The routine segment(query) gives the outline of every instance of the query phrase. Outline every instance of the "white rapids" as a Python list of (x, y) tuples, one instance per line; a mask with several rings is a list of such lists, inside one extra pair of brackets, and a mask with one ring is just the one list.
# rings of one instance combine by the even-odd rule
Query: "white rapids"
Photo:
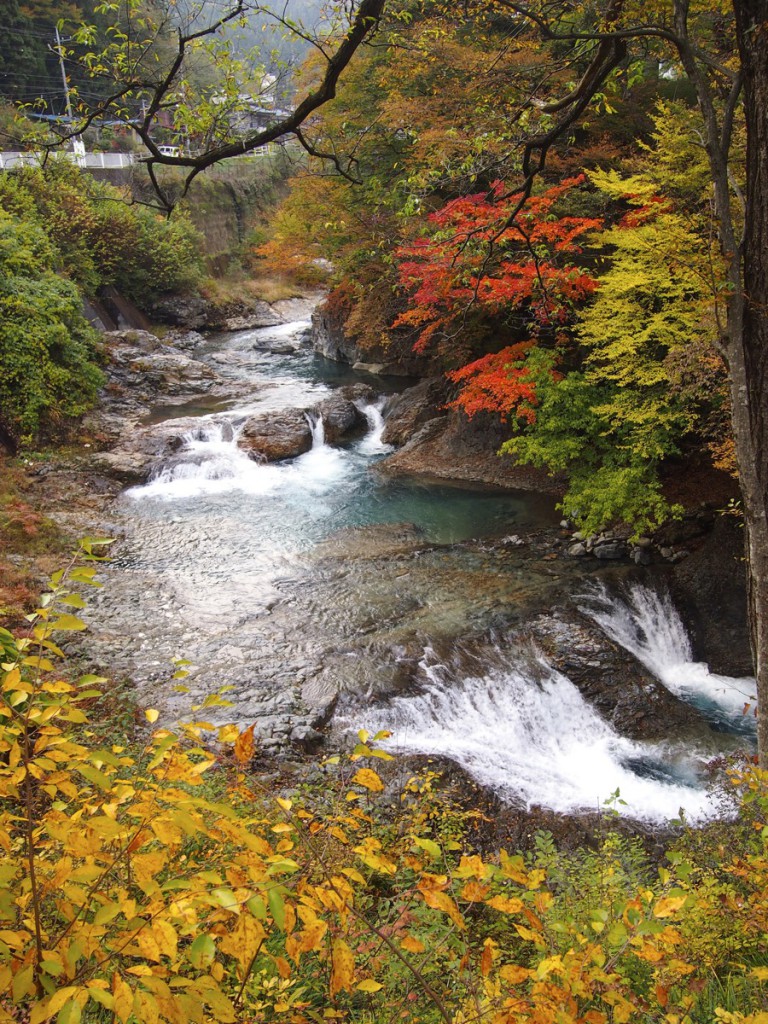
[(737, 678), (712, 673), (704, 662), (695, 661), (690, 640), (680, 615), (668, 595), (659, 593), (645, 586), (636, 584), (621, 597), (612, 596), (603, 586), (585, 596), (582, 610), (594, 620), (610, 638), (626, 649), (674, 694), (711, 713), (716, 719), (747, 728), (755, 706), (755, 681), (751, 677)]
[[(663, 766), (671, 752), (656, 744), (638, 743), (619, 736), (587, 703), (572, 682), (541, 659), (535, 674), (523, 659), (507, 668), (495, 667), (482, 676), (472, 676), (448, 685), (445, 666), (430, 664), (429, 651), (422, 665), (427, 684), (417, 696), (399, 696), (357, 721), (372, 731), (392, 731), (391, 746), (403, 752), (444, 756), (459, 763), (476, 781), (509, 800), (529, 807), (539, 805), (563, 813), (600, 809), (618, 789), (622, 812), (643, 820), (662, 821), (677, 817), (682, 808), (690, 820), (701, 818), (708, 809), (708, 796), (697, 784), (693, 767), (685, 762)], [(657, 768), (644, 776), (636, 772), (632, 766), (644, 759)]]
[(360, 456), (369, 456), (390, 449), (380, 441), (383, 424), (379, 407), (373, 404), (362, 409), (369, 423), (369, 433), (354, 446), (347, 449), (326, 445), (322, 418), (307, 417), (312, 430), (312, 448), (293, 460), (277, 463), (262, 463), (254, 460), (238, 446), (238, 436), (244, 421), (236, 419), (223, 420), (220, 416), (201, 418), (200, 425), (184, 434), (182, 451), (146, 484), (129, 489), (126, 493), (135, 500), (157, 498), (168, 501), (199, 496), (221, 494), (235, 490), (258, 496), (293, 493), (318, 496), (331, 489), (356, 472)]
[[(683, 815), (693, 822), (717, 811), (699, 776), (702, 757), (674, 741), (659, 743), (633, 741), (621, 736), (592, 709), (571, 681), (540, 656), (533, 662), (521, 652), (498, 651), (496, 663), (482, 674), (453, 678), (449, 667), (437, 663), (428, 649), (420, 666), (423, 683), (419, 693), (397, 696), (371, 709), (351, 708), (341, 728), (390, 731), (392, 749), (449, 758), (463, 767), (477, 781), (507, 799), (528, 806), (540, 805), (562, 813), (599, 809), (618, 789), (621, 812), (642, 820), (661, 822)], [(710, 672), (706, 664), (694, 661), (689, 637), (671, 599), (636, 584), (618, 599), (602, 587), (585, 597), (582, 610), (591, 616), (612, 640), (620, 644), (676, 695), (700, 707), (709, 718), (738, 732), (750, 733), (753, 721), (743, 713), (754, 689), (754, 679), (733, 679)]]

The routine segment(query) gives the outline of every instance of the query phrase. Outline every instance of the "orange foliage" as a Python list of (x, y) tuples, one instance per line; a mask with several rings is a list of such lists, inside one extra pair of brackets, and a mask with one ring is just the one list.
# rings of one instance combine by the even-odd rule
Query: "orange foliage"
[(558, 261), (562, 254), (577, 254), (580, 250), (576, 240), (603, 224), (598, 218), (554, 217), (552, 207), (563, 195), (585, 179), (581, 176), (564, 180), (541, 195), (532, 197), (520, 212), (514, 213), (519, 197), (506, 192), (503, 182), (495, 182), (489, 191), (454, 199), (429, 217), (435, 232), (398, 248), (400, 284), (411, 293), (411, 307), (397, 318), (395, 326), (412, 326), (420, 331), (413, 350), (423, 353), (438, 333), (447, 333), (453, 324), (471, 308), (494, 316), (508, 309), (523, 309), (533, 331), (565, 324), (574, 305), (586, 299), (597, 288), (596, 280), (571, 263)]
[(492, 412), (500, 414), (502, 421), (506, 422), (511, 414), (530, 423), (535, 421), (535, 406), (537, 402), (534, 384), (523, 361), (525, 354), (535, 343), (528, 341), (509, 346), (497, 353), (489, 354), (459, 369), (448, 374), (449, 379), (462, 385), (460, 393), (449, 407), (462, 410), (470, 419), (480, 412)]

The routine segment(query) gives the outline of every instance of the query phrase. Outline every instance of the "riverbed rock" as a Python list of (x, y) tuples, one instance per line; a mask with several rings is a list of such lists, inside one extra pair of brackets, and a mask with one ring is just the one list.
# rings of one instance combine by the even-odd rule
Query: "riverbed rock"
[(626, 545), (623, 541), (615, 539), (606, 539), (597, 542), (594, 546), (593, 551), (594, 556), (601, 560), (614, 560), (622, 558), (627, 555), (627, 549)]
[(267, 303), (257, 300), (253, 305), (252, 309), (233, 315), (223, 315), (213, 312), (209, 316), (207, 327), (212, 330), (231, 332), (243, 330), (259, 329), (281, 325), (284, 321), (272, 309)]
[[(162, 468), (173, 465), (174, 457), (184, 448), (187, 438), (193, 437), (200, 428), (200, 419), (193, 417), (186, 417), (148, 425), (133, 421), (122, 421), (123, 430), (112, 450), (94, 453), (91, 461), (97, 469), (129, 485), (144, 483)], [(232, 429), (228, 421), (220, 420), (222, 431), (226, 437), (226, 431)], [(184, 461), (190, 461), (189, 456), (183, 456)], [(212, 420), (207, 423), (211, 425), (219, 421)]]
[(670, 578), (670, 589), (692, 635), (695, 656), (707, 662), (714, 672), (735, 676), (751, 675), (753, 671), (747, 613), (747, 591), (744, 555), (744, 533), (740, 518), (721, 514), (713, 520), (711, 530), (703, 544), (675, 566)]
[(425, 380), (401, 393), (388, 397), (383, 410), (385, 427), (382, 437), (383, 442), (401, 446), (411, 439), (418, 428), (433, 419), (442, 417), (444, 406), (448, 398), (448, 388), (446, 378), (442, 376)]
[(198, 295), (192, 296), (170, 295), (159, 298), (149, 307), (148, 312), (155, 322), (191, 330), (198, 330), (207, 326), (210, 304), (204, 297)]
[(258, 299), (235, 299), (221, 304), (201, 296), (185, 296), (173, 295), (161, 297), (153, 303), (148, 311), (153, 320), (157, 323), (188, 330), (234, 331), (276, 326), (285, 322), (284, 318), (267, 303)]
[(296, 457), (312, 448), (312, 433), (310, 425), (304, 412), (297, 410), (287, 410), (283, 412), (270, 412), (251, 417), (245, 422), (238, 439), (238, 446), (249, 453), (251, 457), (269, 462), (273, 462)]
[(322, 417), (326, 442), (333, 443), (365, 427), (367, 423), (366, 417), (356, 402), (370, 401), (374, 396), (373, 390), (365, 385), (353, 385), (338, 390), (320, 402), (313, 410), (314, 414)]
[(205, 341), (204, 337), (199, 331), (182, 328), (172, 328), (164, 334), (163, 339), (164, 343), (171, 346), (175, 349), (187, 352), (193, 350)]
[(198, 395), (208, 392), (220, 379), (214, 370), (207, 364), (194, 359), (147, 331), (127, 330), (104, 335), (109, 358), (106, 370), (108, 380), (104, 390), (103, 403), (113, 407), (117, 404), (133, 406), (150, 404), (161, 398)]
[[(452, 412), (430, 419), (416, 430), (403, 447), (377, 464), (376, 471), (388, 476), (408, 475), (431, 480), (438, 479), (512, 489), (538, 492), (543, 495), (563, 495), (565, 483), (563, 475), (551, 475), (541, 469), (517, 464), (511, 456), (496, 455), (505, 438), (503, 426), (489, 418), (478, 416), (469, 421), (462, 413)], [(560, 520), (549, 517), (554, 524)]]
[(271, 303), (271, 308), (284, 322), (309, 321), (315, 309), (325, 297), (325, 291), (316, 290), (284, 299), (280, 299)]
[(214, 408), (233, 392), (232, 384), (226, 382), (207, 364), (193, 358), (149, 332), (130, 330), (105, 334), (108, 362), (105, 368), (107, 381), (100, 393), (98, 407), (83, 418), (82, 433), (96, 449), (119, 449), (112, 460), (104, 459), (103, 470), (116, 473), (122, 479), (134, 482), (142, 477), (146, 463), (144, 440), (137, 432), (156, 405), (166, 406), (169, 416), (173, 416), (172, 410), (192, 402)]
[(656, 740), (672, 735), (699, 739), (708, 735), (708, 728), (701, 714), (694, 708), (671, 693), (628, 654), (609, 641), (600, 628), (572, 608), (549, 614), (539, 615), (526, 624), (525, 631), (547, 655), (550, 662), (573, 682), (582, 694), (621, 735), (640, 740)]

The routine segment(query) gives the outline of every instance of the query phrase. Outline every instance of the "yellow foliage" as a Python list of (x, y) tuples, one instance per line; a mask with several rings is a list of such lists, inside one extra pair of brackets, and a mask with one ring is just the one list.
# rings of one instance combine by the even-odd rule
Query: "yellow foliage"
[[(88, 705), (81, 687), (61, 683), (43, 659), (30, 660), (30, 646), (0, 631), (3, 654), (0, 682), (5, 698), (0, 726), (0, 834), (0, 1020), (34, 1024), (108, 1020), (121, 1024), (305, 1023), (321, 1019), (363, 1022), (394, 1019), (459, 1023), (481, 1018), (489, 1024), (602, 1024), (639, 1020), (684, 1024), (714, 972), (724, 971), (759, 990), (768, 971), (741, 954), (768, 954), (768, 835), (757, 832), (748, 851), (723, 863), (718, 880), (676, 857), (655, 884), (623, 874), (617, 845), (606, 844), (599, 870), (602, 895), (583, 904), (556, 884), (543, 864), (505, 853), (485, 859), (443, 834), (428, 837), (426, 804), (414, 803), (397, 834), (360, 809), (350, 810), (342, 788), (335, 808), (306, 810), (298, 798), (257, 798), (230, 755), (221, 758), (229, 773), (226, 801), (209, 799), (199, 780), (213, 756), (161, 729), (136, 751), (99, 751), (77, 741), (69, 711)], [(738, 1010), (720, 1008), (713, 1016), (724, 1024), (768, 1024), (757, 996)], [(356, 767), (352, 782), (375, 796), (385, 785), (372, 768)], [(764, 777), (750, 774), (739, 781), (749, 800), (767, 806)], [(409, 784), (409, 797), (444, 802), (429, 782)], [(254, 734), (225, 732), (226, 742), (245, 751)], [(354, 758), (375, 755), (366, 735)], [(40, 630), (39, 641), (48, 641), (56, 616)], [(742, 945), (730, 945), (728, 930), (739, 934)], [(47, 713), (43, 729), (35, 712)]]

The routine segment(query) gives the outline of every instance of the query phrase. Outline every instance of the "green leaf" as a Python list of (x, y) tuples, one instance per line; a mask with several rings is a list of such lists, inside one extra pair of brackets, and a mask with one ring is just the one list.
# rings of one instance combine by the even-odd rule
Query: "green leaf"
[(112, 783), (110, 779), (102, 772), (90, 765), (77, 765), (75, 769), (87, 780), (97, 786), (101, 789), (107, 791), (111, 789)]
[(259, 896), (254, 896), (249, 899), (246, 904), (247, 907), (253, 916), (260, 921), (264, 921), (267, 916), (267, 909), (263, 899)]
[(285, 907), (284, 900), (279, 888), (276, 887), (269, 890), (268, 895), (268, 903), (270, 912), (275, 923), (281, 931), (285, 931)]
[(417, 837), (413, 839), (415, 844), (422, 849), (433, 859), (438, 859), (442, 856), (442, 852), (438, 844), (431, 840)]
[(209, 966), (215, 958), (216, 952), (216, 947), (214, 942), (208, 934), (202, 934), (197, 937), (187, 951), (187, 956), (192, 966), (197, 969), (202, 970)]
[(219, 888), (212, 890), (211, 895), (218, 905), (224, 909), (239, 913), (240, 903), (234, 893), (229, 888)]
[(80, 1024), (82, 1014), (82, 1010), (79, 1003), (72, 999), (67, 1002), (58, 1013), (57, 1020), (57, 1024)]

